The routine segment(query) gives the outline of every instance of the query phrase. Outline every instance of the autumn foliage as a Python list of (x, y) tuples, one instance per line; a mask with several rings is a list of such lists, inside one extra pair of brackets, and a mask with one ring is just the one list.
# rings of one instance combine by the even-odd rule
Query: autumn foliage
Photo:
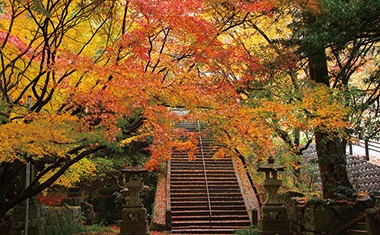
[[(291, 49), (273, 43), (270, 39), (277, 31), (269, 27), (280, 24), (272, 18), (280, 6), (278, 1), (221, 1), (217, 0), (207, 1), (194, 0), (178, 1), (147, 0), (111, 1), (58, 1), (52, 0), (30, 1), (16, 1), (11, 0), (0, 3), (0, 44), (1, 52), (0, 149), (1, 175), (20, 174), (23, 163), (30, 161), (36, 166), (35, 180), (25, 191), (19, 187), (13, 191), (1, 187), (2, 214), (22, 200), (41, 191), (55, 182), (68, 186), (84, 175), (91, 175), (96, 166), (91, 161), (91, 156), (98, 151), (107, 148), (122, 150), (131, 143), (140, 141), (149, 143), (150, 158), (145, 167), (152, 170), (169, 158), (173, 148), (179, 148), (191, 152), (197, 143), (194, 135), (185, 142), (179, 141), (179, 137), (190, 134), (174, 127), (183, 120), (202, 122), (203, 133), (211, 134), (221, 147), (216, 157), (240, 153), (260, 159), (276, 154), (279, 139), (283, 139), (289, 150), (299, 153), (300, 146), (298, 142), (287, 141), (286, 136), (294, 130), (309, 133), (316, 129), (340, 133), (349, 125), (346, 119), (349, 110), (334, 89), (307, 80), (306, 74), (302, 73), (303, 59)], [(184, 108), (189, 112), (181, 117), (172, 112), (173, 108)], [(317, 12), (318, 7), (310, 0), (307, 8)], [(3, 177), (1, 185), (12, 183), (12, 177)], [(32, 102), (28, 108), (28, 96), (32, 97)], [(286, 37), (289, 31), (284, 30), (282, 36)], [(10, 200), (13, 192), (19, 195)], [(287, 15), (284, 25), (291, 20)], [(299, 6), (300, 1), (294, 1), (295, 6)], [(265, 36), (262, 29), (269, 34)]]

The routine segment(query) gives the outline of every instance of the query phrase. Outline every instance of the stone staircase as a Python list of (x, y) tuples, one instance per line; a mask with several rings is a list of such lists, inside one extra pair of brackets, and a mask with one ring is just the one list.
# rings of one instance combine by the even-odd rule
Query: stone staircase
[[(233, 233), (238, 229), (250, 226), (250, 221), (247, 211), (236, 176), (233, 164), (230, 158), (214, 160), (212, 157), (216, 151), (213, 147), (212, 141), (200, 138), (200, 144), (195, 160), (189, 160), (187, 153), (174, 152), (170, 164), (170, 197), (171, 219), (171, 233), (190, 233), (194, 234), (199, 233), (217, 234)], [(182, 123), (180, 127), (193, 131), (197, 131), (197, 125), (188, 123)]]
[(356, 222), (351, 228), (347, 230), (347, 234), (350, 235), (357, 235), (368, 234), (367, 229), (365, 218), (364, 216), (360, 221)]

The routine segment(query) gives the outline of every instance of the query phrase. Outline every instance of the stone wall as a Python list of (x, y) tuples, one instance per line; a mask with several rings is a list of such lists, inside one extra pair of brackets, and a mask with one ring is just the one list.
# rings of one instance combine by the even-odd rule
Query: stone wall
[[(81, 217), (81, 208), (78, 206), (46, 206), (35, 203), (30, 204), (29, 223), (29, 234), (38, 235), (70, 235), (77, 231), (82, 224)], [(25, 212), (25, 205), (20, 205), (13, 208), (12, 215), (12, 221), (11, 228), (9, 234), (14, 235), (24, 234)]]
[(344, 227), (350, 224), (354, 219), (365, 215), (366, 210), (374, 207), (374, 202), (372, 198), (368, 197), (360, 198), (355, 202), (349, 203), (318, 199), (292, 198), (288, 204), (288, 209), (289, 219), (291, 223), (291, 230), (298, 234), (310, 235), (319, 234), (338, 234), (341, 228), (344, 229)]
[(167, 179), (166, 174), (163, 173), (159, 175), (156, 191), (155, 200), (153, 208), (153, 213), (151, 222), (150, 226), (151, 230), (159, 231), (163, 231), (165, 230), (166, 218), (166, 201), (167, 197), (166, 193)]
[(82, 222), (81, 219), (81, 206), (59, 206), (55, 207), (45, 207), (45, 235), (63, 235), (65, 234), (70, 235), (74, 232), (80, 227)]

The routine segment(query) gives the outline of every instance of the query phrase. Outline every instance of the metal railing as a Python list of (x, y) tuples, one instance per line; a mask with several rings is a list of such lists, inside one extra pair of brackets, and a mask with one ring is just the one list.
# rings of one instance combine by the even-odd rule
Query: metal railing
[[(199, 137), (199, 143), (201, 152), (203, 168), (205, 180), (205, 184), (206, 188), (207, 197), (209, 212), (210, 225), (211, 227), (211, 222), (212, 210), (210, 196), (208, 182), (206, 166), (205, 162), (204, 153), (203, 144), (201, 134)], [(197, 123), (199, 131), (200, 131), (200, 124), (198, 120)]]
[(167, 175), (166, 182), (166, 211), (165, 230), (167, 231), (171, 231), (172, 225), (172, 220), (171, 205), (170, 186), (170, 182), (171, 170), (170, 172), (171, 166), (171, 162), (169, 159), (167, 162), (167, 172), (166, 177)]

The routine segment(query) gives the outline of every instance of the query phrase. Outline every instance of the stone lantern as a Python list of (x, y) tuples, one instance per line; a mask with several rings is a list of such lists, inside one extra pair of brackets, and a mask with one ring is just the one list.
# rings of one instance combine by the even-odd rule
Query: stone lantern
[(277, 191), (281, 185), (281, 180), (278, 179), (278, 171), (284, 171), (285, 167), (280, 165), (276, 164), (272, 156), (270, 156), (267, 163), (259, 167), (257, 171), (265, 173), (265, 179), (263, 185), (266, 191), (267, 195), (266, 199), (261, 208), (258, 226), (258, 230), (259, 234), (270, 234), (274, 235), (281, 234), (292, 234), (290, 231), (290, 224), (287, 217), (287, 211), (286, 207), (279, 202), (278, 198)]
[(125, 197), (126, 205), (122, 212), (122, 219), (119, 223), (120, 229), (120, 235), (127, 235), (131, 234), (140, 235), (148, 235), (148, 223), (146, 215), (147, 214), (146, 210), (140, 200), (139, 194), (144, 185), (143, 182), (143, 175), (147, 170), (138, 165), (137, 161), (138, 160), (134, 159), (132, 164), (133, 165), (121, 170), (123, 178), (121, 187), (125, 193)]

